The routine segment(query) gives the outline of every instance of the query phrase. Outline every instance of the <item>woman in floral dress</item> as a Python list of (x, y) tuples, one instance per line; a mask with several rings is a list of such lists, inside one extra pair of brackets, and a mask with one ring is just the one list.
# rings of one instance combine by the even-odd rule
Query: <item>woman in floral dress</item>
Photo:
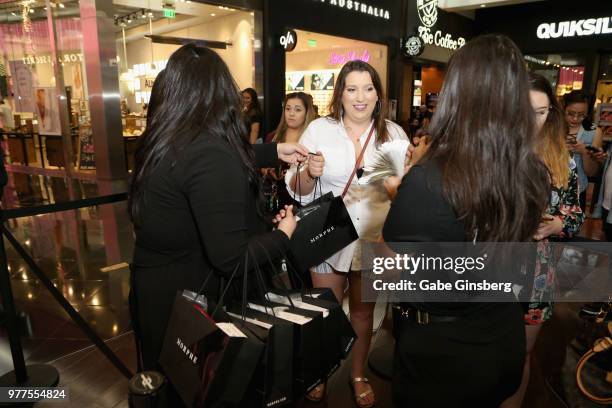
[(562, 110), (547, 79), (533, 72), (530, 76), (531, 91), (530, 96), (540, 135), (537, 151), (541, 159), (547, 166), (550, 172), (552, 188), (550, 203), (534, 238), (538, 242), (533, 285), (530, 301), (525, 304), (526, 358), (521, 386), (514, 396), (503, 404), (502, 408), (520, 407), (529, 381), (530, 369), (530, 356), (543, 323), (552, 317), (555, 286), (555, 272), (556, 264), (552, 246), (548, 244), (549, 238), (562, 239), (570, 238), (580, 231), (584, 218), (580, 205), (578, 185), (577, 166), (565, 143), (566, 127)]

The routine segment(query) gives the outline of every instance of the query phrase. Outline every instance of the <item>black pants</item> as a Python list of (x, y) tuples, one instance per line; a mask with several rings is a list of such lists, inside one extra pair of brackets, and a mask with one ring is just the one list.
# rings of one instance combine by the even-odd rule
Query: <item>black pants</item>
[(586, 215), (586, 204), (587, 194), (586, 190), (579, 194), (579, 199), (580, 207), (584, 215), (585, 213)]
[(479, 313), (463, 317), (456, 322), (423, 325), (407, 321), (402, 322), (398, 329), (394, 359), (393, 398), (395, 407), (460, 408), (498, 408), (501, 403), (515, 393), (520, 384), (525, 360), (525, 333), (522, 307), (516, 303), (498, 303), (485, 306)]
[(607, 218), (610, 210), (602, 209), (602, 228), (605, 235), (606, 241), (611, 242), (612, 242), (612, 224), (608, 223), (607, 222)]

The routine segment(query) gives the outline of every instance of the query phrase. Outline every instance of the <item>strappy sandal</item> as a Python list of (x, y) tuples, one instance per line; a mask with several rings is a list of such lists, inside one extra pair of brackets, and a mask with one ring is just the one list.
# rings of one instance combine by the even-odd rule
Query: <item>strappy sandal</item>
[(370, 385), (370, 389), (360, 394), (355, 394), (355, 384), (360, 382), (369, 384), (369, 380), (364, 377), (357, 377), (349, 379), (349, 386), (353, 392), (355, 404), (360, 408), (371, 408), (375, 406), (375, 401), (368, 405), (360, 404), (360, 401), (363, 401), (365, 397), (371, 394), (374, 394), (373, 390)]
[[(326, 383), (324, 382), (314, 387), (310, 392), (305, 395), (305, 398), (310, 401), (316, 403), (320, 402), (324, 399), (325, 395), (326, 387)], [(316, 395), (312, 396), (313, 392)]]

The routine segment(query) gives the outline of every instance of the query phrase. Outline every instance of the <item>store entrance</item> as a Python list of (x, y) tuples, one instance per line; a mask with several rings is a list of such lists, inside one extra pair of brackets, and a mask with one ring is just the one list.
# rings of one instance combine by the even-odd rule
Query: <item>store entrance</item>
[(337, 77), (343, 65), (350, 60), (362, 60), (367, 62), (375, 68), (380, 76), (386, 93), (387, 85), (387, 71), (388, 53), (387, 46), (368, 42), (299, 30), (294, 30), (297, 34), (297, 44), (294, 51), (286, 53), (286, 78), (285, 93), (302, 91), (311, 95), (320, 116), (326, 116), (329, 112), (328, 106), (331, 101)]

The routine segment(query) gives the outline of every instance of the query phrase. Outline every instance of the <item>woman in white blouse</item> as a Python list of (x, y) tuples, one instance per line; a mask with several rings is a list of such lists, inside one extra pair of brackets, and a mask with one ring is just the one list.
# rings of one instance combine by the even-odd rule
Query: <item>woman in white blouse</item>
[[(402, 158), (405, 154), (408, 139), (401, 127), (385, 119), (386, 106), (380, 77), (373, 67), (363, 61), (350, 61), (340, 70), (330, 107), (330, 115), (311, 122), (299, 142), (318, 156), (311, 155), (307, 166), (302, 167), (298, 175), (295, 166), (287, 172), (286, 182), (289, 193), (306, 204), (314, 199), (315, 178), (320, 178), (323, 194), (331, 191), (336, 196), (341, 195), (347, 183), (371, 128), (375, 127), (359, 168), (369, 168), (384, 143), (399, 140), (405, 141), (393, 146), (403, 146)], [(375, 402), (374, 393), (364, 373), (372, 332), (374, 303), (361, 302), (361, 241), (378, 242), (382, 229), (390, 204), (383, 178), (374, 181), (360, 170), (349, 188), (344, 200), (360, 239), (332, 256), (323, 263), (311, 269), (312, 280), (315, 287), (329, 287), (341, 303), (347, 278), (349, 282), (349, 296), (350, 318), (357, 335), (352, 354), (351, 382), (357, 405), (363, 408), (372, 407)], [(319, 400), (324, 396), (324, 385), (316, 388), (308, 395), (308, 399)]]

